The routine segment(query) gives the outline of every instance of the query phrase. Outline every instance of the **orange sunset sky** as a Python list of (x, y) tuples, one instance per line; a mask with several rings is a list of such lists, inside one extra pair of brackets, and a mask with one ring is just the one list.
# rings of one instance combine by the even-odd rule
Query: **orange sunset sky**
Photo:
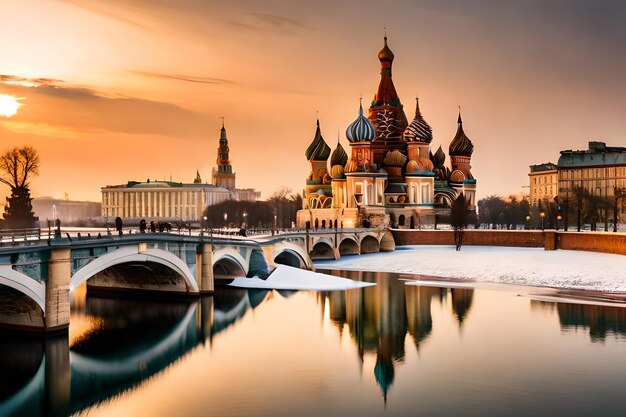
[(356, 116), (361, 93), (367, 107), (378, 86), (380, 64), (377, 59), (385, 27), (394, 56), (393, 79), (410, 121), (414, 113), (414, 97), (419, 95), (421, 111), (434, 130), (433, 151), (440, 145), (446, 150), (456, 130), (457, 105), (462, 107), (465, 131), (474, 143), (473, 172), (478, 181), (478, 196), (519, 193), (527, 182), (528, 164), (557, 161), (559, 149), (585, 149), (589, 140), (602, 140), (613, 146), (626, 146), (626, 82), (626, 58), (623, 42), (626, 37), (626, 5), (619, 1), (548, 0), (544, 1), (333, 1), (85, 0), (0, 0), (0, 93), (20, 98), (21, 107), (14, 117), (0, 117), (0, 151), (22, 144), (36, 147), (41, 157), (40, 176), (31, 182), (33, 195), (62, 197), (66, 191), (71, 199), (100, 201), (100, 186), (150, 178), (192, 182), (197, 168), (206, 181), (215, 162), (221, 118), (225, 117), (238, 188), (254, 187), (262, 191), (264, 199), (283, 184), (300, 193), (310, 169), (303, 152), (314, 136), (317, 111), (325, 140), (334, 148), (338, 136), (346, 149), (345, 128)]

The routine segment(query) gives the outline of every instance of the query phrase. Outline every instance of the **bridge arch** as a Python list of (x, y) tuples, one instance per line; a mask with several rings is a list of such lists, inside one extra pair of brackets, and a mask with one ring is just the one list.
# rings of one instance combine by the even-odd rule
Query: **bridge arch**
[(308, 267), (307, 263), (304, 257), (297, 251), (293, 249), (289, 248), (284, 248), (275, 255), (273, 260), (275, 264), (279, 264), (286, 265), (302, 269), (307, 269)]
[(9, 265), (2, 265), (0, 268), (0, 284), (7, 286), (27, 296), (35, 302), (40, 307), (42, 312), (45, 314), (45, 284), (37, 281), (20, 272), (15, 270)]
[(365, 235), (361, 240), (360, 246), (360, 250), (361, 254), (379, 252), (380, 248), (379, 242), (377, 238), (371, 235)]
[(340, 241), (339, 248), (339, 252), (341, 256), (346, 255), (358, 255), (360, 252), (359, 243), (355, 239), (350, 237), (347, 237)]
[(380, 240), (380, 245), (379, 250), (385, 252), (390, 251), (394, 251), (395, 249), (395, 241), (391, 232), (387, 231), (383, 235)]
[(213, 258), (213, 272), (215, 277), (222, 278), (244, 277), (247, 276), (248, 268), (248, 264), (240, 253), (230, 248), (223, 248), (215, 251)]
[(335, 259), (335, 255), (333, 250), (332, 245), (325, 240), (321, 239), (314, 244), (312, 249), (310, 253), (310, 259)]
[(170, 252), (160, 249), (149, 249), (140, 253), (137, 246), (125, 246), (101, 256), (93, 260), (75, 272), (71, 278), (70, 285), (70, 292), (93, 276), (113, 266), (129, 263), (138, 262), (154, 262), (165, 266), (182, 276), (189, 292), (198, 292), (198, 286), (194, 276), (185, 262)]

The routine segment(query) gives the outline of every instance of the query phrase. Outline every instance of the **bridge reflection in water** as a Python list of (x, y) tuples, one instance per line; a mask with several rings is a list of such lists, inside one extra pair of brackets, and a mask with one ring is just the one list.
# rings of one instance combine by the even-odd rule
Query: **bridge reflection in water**
[(0, 367), (2, 374), (0, 381), (0, 415), (68, 415), (102, 402), (139, 384), (177, 361), (197, 346), (210, 342), (213, 337), (245, 315), (248, 310), (259, 305), (267, 295), (267, 291), (233, 289), (221, 291), (215, 295), (195, 299), (163, 300), (111, 299), (90, 297), (76, 302), (73, 314), (77, 323), (88, 321), (82, 334), (44, 338), (7, 332), (0, 339)]

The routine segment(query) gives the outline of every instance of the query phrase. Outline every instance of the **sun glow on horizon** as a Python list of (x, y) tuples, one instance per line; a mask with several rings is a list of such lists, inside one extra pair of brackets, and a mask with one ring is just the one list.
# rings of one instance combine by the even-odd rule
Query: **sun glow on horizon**
[(8, 118), (14, 116), (17, 112), (21, 104), (18, 102), (18, 98), (8, 95), (4, 94), (0, 94), (0, 115)]

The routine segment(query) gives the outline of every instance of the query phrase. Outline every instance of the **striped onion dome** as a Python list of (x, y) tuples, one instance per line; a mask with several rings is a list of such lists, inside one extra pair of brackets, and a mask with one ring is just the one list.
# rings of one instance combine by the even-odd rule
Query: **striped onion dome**
[(373, 141), (375, 134), (375, 129), (371, 121), (364, 116), (363, 113), (362, 103), (360, 102), (359, 110), (359, 114), (356, 120), (351, 123), (346, 130), (346, 136), (351, 143), (368, 141), (369, 142)]
[(336, 165), (341, 165), (342, 167), (346, 164), (348, 160), (348, 156), (346, 152), (340, 143), (338, 141), (337, 145), (330, 158), (330, 163), (331, 167), (335, 166)]
[(413, 141), (430, 143), (433, 138), (432, 133), (432, 129), (429, 125), (424, 119), (420, 111), (418, 98), (416, 98), (416, 107), (415, 116), (413, 120), (406, 129), (403, 134), (404, 140), (408, 142), (415, 142)]
[(459, 112), (457, 133), (452, 141), (449, 146), (449, 156), (460, 156), (471, 157), (473, 153), (474, 146), (470, 139), (468, 138), (463, 130), (461, 114)]
[(331, 150), (324, 140), (321, 134), (319, 120), (318, 118), (317, 122), (317, 126), (315, 136), (313, 140), (305, 152), (306, 160), (321, 161), (326, 161), (330, 154)]

